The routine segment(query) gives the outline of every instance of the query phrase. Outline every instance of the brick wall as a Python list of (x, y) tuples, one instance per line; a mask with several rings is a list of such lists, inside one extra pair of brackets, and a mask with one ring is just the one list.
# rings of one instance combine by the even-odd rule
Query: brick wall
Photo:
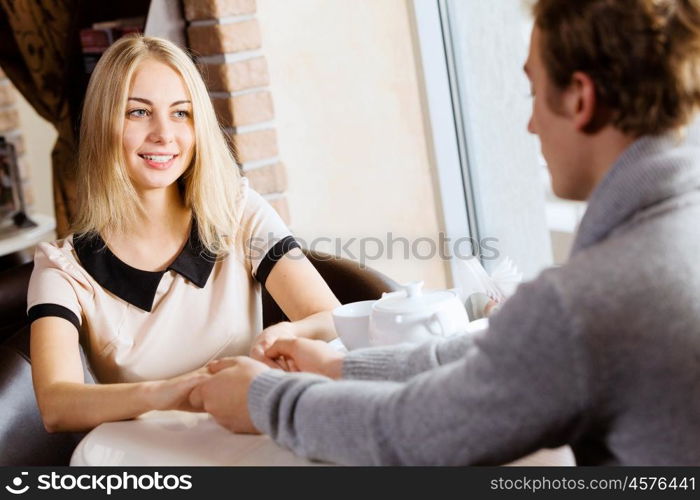
[(264, 196), (289, 225), (290, 219), (288, 205), (285, 193), (287, 186), (286, 168), (279, 158), (276, 131), (273, 124), (274, 116), (273, 99), (268, 88), (269, 78), (266, 60), (263, 54), (260, 27), (255, 15), (256, 11), (256, 0), (185, 0), (185, 16), (188, 21), (188, 33), (189, 47), (196, 54), (220, 122), (224, 126), (243, 174), (249, 179), (253, 188)]
[(24, 191), (25, 202), (30, 206), (34, 204), (33, 190), (31, 188), (29, 167), (24, 155), (25, 147), (23, 136), (19, 119), (19, 115), (16, 104), (16, 93), (18, 92), (0, 68), (0, 135), (4, 136), (8, 141), (13, 144), (18, 155), (18, 164)]

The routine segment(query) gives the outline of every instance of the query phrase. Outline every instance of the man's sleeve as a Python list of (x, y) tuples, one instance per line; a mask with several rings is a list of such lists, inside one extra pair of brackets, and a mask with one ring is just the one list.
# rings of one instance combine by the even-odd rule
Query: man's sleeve
[(344, 379), (364, 380), (404, 381), (414, 376), (461, 358), (473, 347), (476, 335), (471, 333), (465, 333), (446, 339), (432, 339), (419, 344), (404, 344), (355, 350), (347, 354), (343, 362), (342, 375)]
[(552, 286), (541, 278), (521, 288), (492, 320), (489, 332), (479, 337), (458, 359), (410, 378), (407, 382), (371, 381), (335, 381), (308, 374), (286, 374), (276, 370), (268, 371), (255, 379), (248, 394), (251, 416), (256, 427), (296, 453), (314, 459), (344, 464), (381, 465), (415, 464), (447, 465), (492, 464), (508, 462), (543, 447), (561, 446), (574, 433), (588, 398), (587, 377), (579, 358), (578, 339)]

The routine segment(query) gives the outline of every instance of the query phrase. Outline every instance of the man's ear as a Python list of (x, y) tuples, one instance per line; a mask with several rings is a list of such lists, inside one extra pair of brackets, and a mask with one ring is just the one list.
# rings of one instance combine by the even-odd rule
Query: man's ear
[(590, 76), (583, 72), (578, 71), (573, 73), (571, 80), (567, 105), (569, 115), (573, 118), (576, 129), (584, 132), (588, 130), (595, 118), (597, 102), (596, 99), (595, 85)]

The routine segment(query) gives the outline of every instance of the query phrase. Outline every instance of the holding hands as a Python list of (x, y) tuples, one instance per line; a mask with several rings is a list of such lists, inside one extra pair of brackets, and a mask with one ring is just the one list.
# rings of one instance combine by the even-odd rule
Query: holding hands
[(260, 361), (251, 358), (243, 356), (224, 358), (212, 361), (203, 369), (208, 371), (209, 375), (195, 383), (189, 395), (188, 406), (197, 411), (205, 411), (211, 414), (220, 425), (233, 432), (240, 433), (259, 433), (251, 421), (248, 409), (248, 393), (251, 383), (257, 376), (273, 367), (280, 368), (283, 364), (287, 371), (304, 371), (316, 373), (335, 379), (340, 379), (344, 355), (331, 347), (324, 341), (308, 339), (285, 335), (273, 336), (272, 334), (282, 332), (266, 332), (270, 334), (265, 338), (261, 337), (254, 347), (256, 356)]
[(279, 357), (275, 359), (268, 357), (265, 353), (278, 339), (291, 338), (297, 337), (293, 325), (289, 322), (280, 322), (265, 329), (257, 336), (252, 345), (249, 354), (252, 359), (259, 361), (272, 368), (280, 368), (286, 371), (292, 371), (287, 364), (285, 359)]
[(209, 371), (206, 366), (195, 370), (169, 379), (146, 382), (145, 391), (146, 397), (150, 404), (150, 408), (156, 410), (202, 411), (201, 409), (192, 406), (189, 401), (189, 395), (192, 390), (200, 384), (211, 377)]
[(285, 359), (290, 368), (288, 371), (301, 371), (315, 373), (334, 379), (339, 379), (342, 374), (342, 365), (345, 355), (331, 347), (325, 341), (294, 337), (284, 337), (276, 340), (265, 352), (265, 356), (270, 360), (275, 360), (281, 358)]
[(233, 432), (240, 433), (259, 433), (252, 423), (248, 410), (247, 396), (250, 385), (256, 376), (270, 369), (265, 364), (243, 356), (224, 358), (210, 362), (206, 367), (211, 374), (210, 378), (196, 386), (189, 395), (189, 403), (193, 407), (211, 414), (218, 424)]
[(272, 368), (278, 368), (292, 372), (304, 371), (321, 374), (333, 378), (339, 378), (343, 355), (331, 347), (323, 340), (314, 340), (298, 335), (291, 322), (281, 322), (265, 329), (255, 340), (250, 351), (250, 357)]

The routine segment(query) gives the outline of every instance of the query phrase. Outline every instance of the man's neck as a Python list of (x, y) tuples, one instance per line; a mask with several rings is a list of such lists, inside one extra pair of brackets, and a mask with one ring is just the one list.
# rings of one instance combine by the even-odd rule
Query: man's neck
[(623, 133), (615, 128), (608, 126), (597, 134), (592, 138), (588, 147), (590, 158), (592, 187), (591, 193), (602, 180), (610, 170), (624, 151), (637, 139), (637, 137)]

